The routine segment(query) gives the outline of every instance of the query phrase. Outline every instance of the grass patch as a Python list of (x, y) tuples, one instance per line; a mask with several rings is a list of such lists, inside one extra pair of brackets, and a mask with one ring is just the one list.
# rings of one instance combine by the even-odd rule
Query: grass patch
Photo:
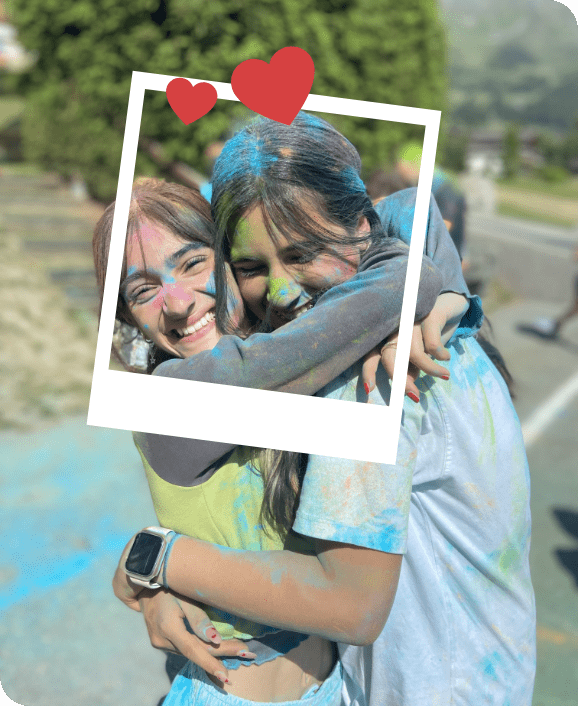
[(14, 96), (0, 96), (0, 129), (22, 113), (24, 108), (24, 99)]
[(512, 179), (502, 179), (497, 181), (497, 185), (518, 190), (567, 198), (578, 198), (578, 177), (572, 177), (561, 183), (551, 183), (535, 177), (523, 176)]
[(13, 162), (2, 164), (2, 172), (8, 176), (14, 175), (15, 176), (38, 176), (43, 174), (46, 172), (41, 167), (33, 163), (25, 162)]
[(538, 212), (508, 203), (498, 203), (497, 210), (498, 214), (513, 217), (520, 218), (531, 221), (565, 227), (572, 227), (576, 225), (576, 220), (545, 212)]

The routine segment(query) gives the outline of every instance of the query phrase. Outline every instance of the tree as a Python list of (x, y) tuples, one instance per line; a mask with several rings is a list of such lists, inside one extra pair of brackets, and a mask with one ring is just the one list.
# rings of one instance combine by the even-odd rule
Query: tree
[[(118, 173), (131, 74), (132, 70), (228, 82), (236, 65), (251, 57), (269, 61), (277, 49), (294, 44), (307, 50), (314, 59), (316, 71), (312, 93), (436, 109), (445, 108), (445, 42), (435, 5), (429, 0), (295, 0), (260, 0), (259, 4), (235, 0), (89, 0), (10, 0), (9, 10), (23, 44), (38, 56), (37, 64), (24, 81), (29, 104), (22, 132), (27, 156), (66, 175), (79, 170), (94, 195), (106, 201), (114, 197)], [(200, 168), (206, 144), (223, 137), (241, 109), (238, 104), (217, 104), (207, 118), (185, 127), (169, 108), (164, 94), (147, 94), (140, 135), (162, 143), (167, 159), (176, 159)], [(334, 121), (360, 149), (367, 173), (390, 158), (395, 145), (423, 132), (410, 126), (344, 117)], [(154, 174), (158, 168), (146, 154), (139, 153), (136, 174)]]
[(503, 157), (504, 169), (504, 176), (507, 178), (513, 178), (518, 174), (520, 166), (520, 150), (521, 146), (520, 137), (520, 130), (518, 124), (512, 123), (508, 125), (504, 139)]

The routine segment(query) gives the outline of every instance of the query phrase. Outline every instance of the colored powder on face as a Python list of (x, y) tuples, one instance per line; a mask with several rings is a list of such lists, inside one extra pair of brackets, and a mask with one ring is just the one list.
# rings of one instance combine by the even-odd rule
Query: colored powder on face
[(250, 225), (247, 222), (245, 218), (241, 218), (238, 223), (231, 243), (231, 257), (233, 261), (241, 259), (245, 256), (245, 252), (250, 252), (251, 238), (252, 233)]
[(216, 296), (216, 286), (215, 275), (213, 271), (205, 284), (205, 289), (206, 293), (212, 296)]
[(269, 292), (270, 298), (277, 301), (284, 298), (288, 297), (290, 292), (290, 286), (286, 278), (277, 278), (270, 281)]

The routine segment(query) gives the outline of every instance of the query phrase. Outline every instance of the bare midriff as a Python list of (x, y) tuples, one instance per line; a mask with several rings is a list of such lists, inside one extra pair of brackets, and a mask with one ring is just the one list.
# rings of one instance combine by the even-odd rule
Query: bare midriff
[(314, 685), (321, 685), (330, 674), (336, 661), (335, 644), (317, 636), (311, 636), (284, 655), (263, 664), (242, 665), (237, 670), (229, 670), (229, 678), (232, 684), (223, 684), (210, 675), (212, 681), (227, 692), (242, 698), (258, 702), (278, 702), (298, 700)]

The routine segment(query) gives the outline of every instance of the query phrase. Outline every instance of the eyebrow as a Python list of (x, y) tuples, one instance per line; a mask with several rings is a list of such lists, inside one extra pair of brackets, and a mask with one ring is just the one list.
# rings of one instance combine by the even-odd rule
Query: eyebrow
[[(260, 257), (242, 253), (236, 257), (231, 256), (230, 260), (231, 264), (237, 264), (241, 262), (247, 261), (248, 262), (261, 261)], [(278, 251), (281, 258), (294, 250), (300, 251), (304, 250), (295, 243), (290, 243)]]
[[(170, 267), (174, 267), (182, 257), (190, 251), (211, 247), (207, 244), (200, 241), (193, 241), (188, 243), (170, 256), (165, 262), (166, 266)], [(133, 282), (146, 276), (147, 272), (146, 270), (138, 270), (129, 275), (122, 281), (119, 289), (122, 295), (126, 295), (126, 288)]]
[(183, 256), (192, 250), (197, 250), (210, 247), (206, 243), (199, 241), (191, 241), (181, 248), (167, 259), (165, 262), (166, 266), (174, 267)]

